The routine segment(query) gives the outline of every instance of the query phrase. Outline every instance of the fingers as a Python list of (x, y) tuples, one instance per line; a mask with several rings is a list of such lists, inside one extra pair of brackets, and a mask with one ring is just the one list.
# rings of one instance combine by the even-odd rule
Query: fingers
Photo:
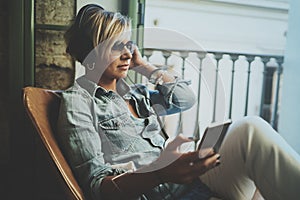
[[(219, 165), (220, 161), (220, 155), (215, 153), (212, 149), (208, 150), (208, 156), (204, 158), (199, 158), (199, 151), (190, 152), (184, 153), (176, 153), (174, 150), (173, 153), (175, 155), (176, 154), (178, 156), (174, 156), (171, 160), (170, 157), (171, 151), (168, 151), (166, 155), (163, 156), (163, 159), (158, 162), (155, 166), (157, 170), (161, 170), (161, 175), (163, 176), (163, 180), (172, 182), (177, 183), (188, 183), (194, 180), (211, 169)], [(175, 149), (180, 144), (187, 140), (184, 138), (178, 137), (171, 143), (169, 148)]]
[(220, 155), (218, 154), (214, 154), (213, 156), (205, 158), (206, 159), (200, 159), (200, 161), (196, 162), (192, 162), (188, 164), (188, 166), (190, 169), (190, 177), (192, 177), (196, 178), (202, 175), (208, 171), (219, 165), (220, 165)]
[(201, 153), (196, 151), (194, 152), (190, 152), (185, 154), (187, 155), (181, 157), (183, 157), (183, 161), (187, 164), (185, 165), (188, 166), (192, 167), (192, 169), (201, 173), (203, 173), (216, 166), (220, 165), (220, 154), (216, 154), (212, 149), (207, 149), (206, 156), (203, 158), (199, 157), (199, 153)]
[(134, 57), (142, 58), (142, 56), (137, 45), (134, 45), (134, 49), (133, 56)]
[(135, 45), (134, 51), (132, 55), (131, 64), (132, 65), (131, 68), (132, 69), (140, 70), (137, 68), (141, 68), (142, 69), (143, 67), (143, 63), (145, 63), (144, 59), (143, 59), (138, 47)]
[(178, 135), (178, 136), (167, 145), (166, 150), (172, 151), (177, 150), (178, 147), (182, 144), (186, 142), (191, 142), (192, 140), (186, 137), (185, 137), (181, 134)]
[(134, 51), (135, 53), (139, 53), (139, 49), (137, 45), (135, 43), (134, 46)]
[[(180, 167), (185, 169), (185, 172), (181, 174), (178, 174), (179, 176), (181, 175), (181, 178), (178, 179), (181, 180), (182, 183), (189, 183), (196, 179), (208, 171), (219, 165), (220, 165), (220, 155), (214, 153), (214, 154), (208, 157), (200, 159), (198, 158), (197, 160), (191, 161), (189, 161), (189, 163), (187, 158), (184, 163), (185, 163), (184, 166), (182, 166)], [(198, 155), (193, 152), (191, 152), (189, 158), (194, 157), (192, 158), (198, 157), (196, 156)]]
[(205, 148), (207, 149), (203, 149), (199, 150), (199, 154), (198, 155), (200, 159), (202, 159), (208, 157), (209, 157), (215, 154), (214, 149), (212, 148)]
[(206, 148), (208, 149), (204, 149), (199, 151), (188, 152), (182, 155), (186, 155), (184, 159), (188, 160), (189, 161), (197, 162), (202, 159), (204, 159), (208, 157), (210, 157), (214, 155), (215, 155), (215, 153), (213, 149), (211, 148)]
[(216, 154), (210, 157), (205, 158), (207, 159), (203, 159), (203, 166), (208, 170), (214, 168), (214, 167), (219, 165), (220, 163), (220, 154)]

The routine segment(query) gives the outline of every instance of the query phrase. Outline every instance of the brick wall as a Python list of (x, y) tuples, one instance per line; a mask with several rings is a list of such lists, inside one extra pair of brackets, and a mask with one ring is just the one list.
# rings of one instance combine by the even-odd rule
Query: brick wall
[[(39, 29), (36, 29), (35, 36), (35, 64), (36, 68), (35, 79), (35, 83), (37, 87), (40, 87), (52, 89), (65, 89), (73, 83), (74, 79), (74, 64), (70, 58), (65, 52), (66, 47), (63, 36), (65, 31), (57, 30), (46, 30), (43, 28)], [(68, 26), (70, 22), (74, 16), (74, 12), (75, 0), (35, 0), (35, 6), (36, 24), (44, 24)]]

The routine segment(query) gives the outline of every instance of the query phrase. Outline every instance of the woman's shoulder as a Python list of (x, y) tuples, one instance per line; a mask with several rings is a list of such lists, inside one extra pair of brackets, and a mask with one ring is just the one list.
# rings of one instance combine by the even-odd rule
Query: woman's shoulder
[(67, 89), (63, 91), (62, 90), (61, 97), (63, 102), (68, 103), (73, 103), (71, 104), (78, 103), (88, 103), (92, 102), (92, 97), (89, 93), (88, 91), (81, 87), (77, 84), (76, 83)]

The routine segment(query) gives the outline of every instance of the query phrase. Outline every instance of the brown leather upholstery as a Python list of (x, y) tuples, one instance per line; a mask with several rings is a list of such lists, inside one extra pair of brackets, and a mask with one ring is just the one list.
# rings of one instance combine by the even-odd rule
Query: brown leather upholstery
[(81, 200), (85, 199), (82, 191), (74, 177), (74, 176), (61, 151), (55, 139), (55, 127), (57, 119), (59, 109), (60, 99), (59, 95), (54, 91), (39, 88), (31, 87), (27, 87), (23, 89), (24, 95), (24, 105), (27, 112), (32, 122), (35, 127), (44, 146), (46, 147), (47, 151), (55, 164), (55, 169), (61, 177), (63, 183), (62, 187), (68, 199), (73, 200)]

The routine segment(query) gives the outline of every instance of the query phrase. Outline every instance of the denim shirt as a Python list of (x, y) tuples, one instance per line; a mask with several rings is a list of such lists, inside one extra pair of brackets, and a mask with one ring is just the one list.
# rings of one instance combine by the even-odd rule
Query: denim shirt
[[(131, 163), (133, 162), (136, 168), (149, 164), (159, 157), (160, 153), (164, 146), (165, 140), (160, 133), (161, 129), (156, 114), (162, 115), (171, 114), (183, 111), (193, 106), (195, 99), (187, 81), (177, 79), (173, 82), (155, 86), (155, 90), (150, 90), (145, 86), (140, 84), (132, 86), (127, 85), (123, 79), (119, 80), (117, 84), (117, 92), (112, 91), (108, 91), (83, 76), (77, 79), (72, 87), (63, 92), (61, 102), (58, 124), (58, 141), (63, 153), (71, 167), (74, 174), (85, 194), (92, 199), (101, 199), (100, 185), (104, 177), (123, 173), (128, 170), (121, 167), (113, 167), (117, 164)], [(133, 116), (124, 100), (128, 100), (135, 109), (139, 118)], [(156, 199), (155, 194), (153, 196), (149, 199)], [(163, 199), (158, 196), (157, 199)]]

